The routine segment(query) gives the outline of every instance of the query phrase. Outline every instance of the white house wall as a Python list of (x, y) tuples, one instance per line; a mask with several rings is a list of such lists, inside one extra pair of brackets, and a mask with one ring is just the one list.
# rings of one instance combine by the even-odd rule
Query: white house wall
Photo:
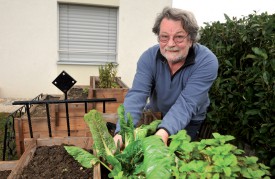
[(57, 64), (58, 58), (58, 2), (63, 2), (102, 5), (114, 6), (119, 8), (118, 45), (118, 52), (117, 61), (119, 65), (118, 74), (127, 85), (131, 87), (136, 67), (136, 62), (143, 51), (156, 42), (156, 38), (151, 31), (156, 15), (166, 6), (172, 6), (172, 0), (22, 0), (0, 0), (0, 98), (32, 98), (41, 93), (50, 94), (56, 94), (61, 93), (51, 82), (64, 70), (72, 76), (77, 81), (76, 85), (89, 85), (89, 76), (94, 75), (98, 75), (98, 66), (70, 65), (63, 65)]

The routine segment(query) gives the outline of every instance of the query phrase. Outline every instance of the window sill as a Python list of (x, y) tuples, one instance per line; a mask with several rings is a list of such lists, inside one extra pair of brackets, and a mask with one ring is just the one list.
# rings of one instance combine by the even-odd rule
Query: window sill
[[(110, 62), (105, 61), (107, 62), (70, 62), (62, 61), (58, 61), (57, 64), (60, 65), (77, 65), (90, 66), (94, 66), (92, 65), (96, 66), (101, 65), (105, 65), (107, 63), (112, 63)], [(112, 62), (115, 63), (117, 62)]]

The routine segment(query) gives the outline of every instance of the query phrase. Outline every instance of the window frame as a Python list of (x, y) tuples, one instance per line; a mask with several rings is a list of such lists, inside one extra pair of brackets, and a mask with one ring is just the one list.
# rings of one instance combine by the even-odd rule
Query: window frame
[[(58, 55), (58, 59), (57, 64), (68, 64), (89, 65), (100, 65), (112, 62), (117, 64), (117, 60), (118, 38), (118, 21), (119, 9), (118, 7), (110, 6), (103, 6), (88, 4), (83, 4), (65, 3), (61, 2), (63, 3), (58, 3)], [(109, 49), (107, 50), (96, 50), (84, 51), (86, 50), (81, 51), (81, 49), (78, 51), (74, 51), (70, 49), (70, 47), (64, 50), (65, 49), (61, 47), (61, 39), (63, 34), (61, 34), (61, 6), (74, 7), (82, 7), (87, 8), (91, 7), (91, 9), (104, 9), (108, 11), (108, 10), (115, 14), (115, 17), (109, 14), (109, 17), (116, 19), (112, 21), (108, 19), (109, 21), (105, 24), (110, 26), (111, 23), (116, 24), (114, 25), (115, 29), (112, 37), (116, 39), (112, 41), (112, 45), (113, 51), (112, 50), (111, 52), (109, 47), (111, 43), (106, 43), (108, 47), (104, 47)], [(68, 52), (68, 57), (72, 54), (78, 56), (75, 54), (79, 53), (80, 55), (84, 53), (89, 53), (93, 54), (89, 57), (89, 60), (85, 59), (87, 60), (76, 59), (77, 57), (74, 58), (74, 60), (70, 59), (72, 57), (69, 57), (65, 59), (61, 57), (63, 52)], [(101, 57), (97, 59), (95, 57), (93, 60), (93, 56), (99, 55), (99, 57), (102, 53), (106, 57)], [(106, 34), (110, 33), (110, 29)], [(95, 35), (94, 36), (95, 37), (99, 37)], [(93, 36), (89, 36), (89, 37), (93, 37)], [(96, 44), (95, 41), (94, 44)], [(107, 57), (112, 57), (110, 58)]]

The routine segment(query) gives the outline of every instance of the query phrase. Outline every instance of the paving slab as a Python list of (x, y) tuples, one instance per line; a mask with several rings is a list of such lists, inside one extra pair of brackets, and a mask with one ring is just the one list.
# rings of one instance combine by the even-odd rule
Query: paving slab
[(19, 105), (13, 105), (11, 104), (15, 101), (23, 101), (28, 100), (30, 99), (22, 98), (0, 98), (0, 112), (11, 113), (15, 111), (21, 107), (23, 106)]

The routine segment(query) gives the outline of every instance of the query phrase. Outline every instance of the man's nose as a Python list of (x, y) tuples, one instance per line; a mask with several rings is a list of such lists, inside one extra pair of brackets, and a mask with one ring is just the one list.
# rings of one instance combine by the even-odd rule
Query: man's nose
[(175, 46), (176, 44), (173, 37), (169, 38), (169, 39), (167, 43), (168, 46)]

